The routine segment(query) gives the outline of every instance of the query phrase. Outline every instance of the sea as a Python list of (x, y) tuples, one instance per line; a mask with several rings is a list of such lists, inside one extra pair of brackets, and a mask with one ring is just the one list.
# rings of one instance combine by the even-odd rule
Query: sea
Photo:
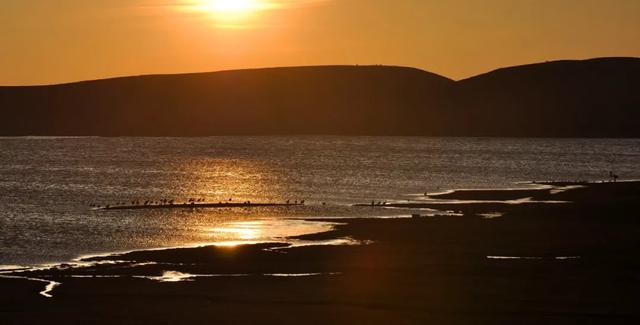
[[(133, 250), (213, 244), (244, 243), (282, 240), (287, 237), (327, 230), (344, 218), (405, 217), (412, 211), (398, 209), (354, 207), (357, 203), (417, 201), (427, 194), (462, 188), (520, 188), (529, 186), (527, 182), (557, 180), (580, 181), (608, 180), (610, 170), (624, 179), (640, 179), (640, 139), (454, 138), (410, 137), (279, 136), (250, 137), (231, 136), (194, 138), (60, 137), (0, 137), (0, 263), (3, 267), (32, 266), (71, 261), (81, 256)], [(279, 207), (112, 210), (94, 209), (97, 206), (164, 200), (183, 202), (193, 199), (208, 202), (243, 202), (264, 203), (305, 202), (303, 206)], [(314, 220), (335, 219), (335, 223)]]

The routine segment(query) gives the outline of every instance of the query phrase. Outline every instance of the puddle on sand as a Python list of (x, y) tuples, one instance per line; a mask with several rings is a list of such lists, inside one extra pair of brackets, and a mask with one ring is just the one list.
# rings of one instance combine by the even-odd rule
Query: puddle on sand
[(481, 213), (477, 215), (484, 219), (490, 219), (499, 218), (503, 216), (504, 214), (500, 212), (488, 212), (486, 213)]
[(558, 256), (552, 257), (532, 256), (486, 256), (487, 259), (494, 260), (550, 260), (548, 259), (557, 260), (564, 260), (579, 259), (582, 257), (578, 256)]
[(160, 282), (176, 282), (193, 281), (196, 276), (196, 275), (174, 271), (166, 271), (160, 276), (151, 276), (143, 277), (148, 279), (153, 280)]
[(40, 282), (47, 283), (44, 289), (38, 293), (47, 298), (52, 298), (52, 292), (54, 288), (62, 284), (59, 282), (48, 280), (36, 278), (27, 277), (19, 276), (4, 275), (0, 275), (0, 278), (15, 279), (24, 279), (24, 280)]
[(160, 276), (131, 276), (135, 278), (140, 278), (169, 283), (174, 282), (178, 282), (193, 281), (197, 278), (218, 277), (241, 277), (256, 276), (279, 277), (305, 277), (327, 275), (336, 275), (340, 274), (339, 272), (319, 273), (278, 273), (256, 274), (192, 274), (175, 271), (166, 271)]

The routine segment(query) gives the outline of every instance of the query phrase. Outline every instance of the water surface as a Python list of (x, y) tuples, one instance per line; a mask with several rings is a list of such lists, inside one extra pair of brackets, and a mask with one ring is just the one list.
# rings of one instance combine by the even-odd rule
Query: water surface
[[(326, 229), (326, 224), (282, 220), (301, 217), (356, 217), (406, 214), (406, 211), (349, 207), (351, 203), (378, 201), (410, 200), (417, 194), (456, 188), (490, 188), (518, 186), (517, 182), (536, 180), (603, 180), (612, 169), (625, 179), (640, 179), (640, 139), (522, 139), (476, 138), (376, 137), (220, 137), (198, 138), (62, 138), (22, 137), (17, 138), (0, 138), (0, 264), (18, 265), (65, 261), (83, 254), (228, 241), (251, 241), (272, 240), (291, 234), (302, 234)], [(280, 202), (305, 199), (308, 206), (288, 208), (280, 207), (247, 209), (91, 211), (88, 204), (173, 199), (203, 198), (212, 202), (225, 201)]]

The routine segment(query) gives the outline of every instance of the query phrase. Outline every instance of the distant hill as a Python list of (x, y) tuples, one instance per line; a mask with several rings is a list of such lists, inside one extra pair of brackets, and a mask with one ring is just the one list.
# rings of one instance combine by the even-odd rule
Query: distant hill
[(412, 68), (381, 66), (327, 66), (259, 69), (190, 74), (127, 77), (48, 86), (0, 87), (0, 105), (3, 117), (0, 121), (0, 135), (91, 135), (114, 136), (188, 136), (254, 134), (340, 134), (373, 135), (500, 136), (559, 136), (640, 137), (640, 58), (607, 58), (581, 61), (558, 61), (502, 69), (457, 82), (435, 74)]
[(457, 117), (466, 115), (467, 119), (460, 119), (459, 127), (471, 134), (490, 135), (568, 137), (580, 136), (589, 137), (640, 137), (640, 58), (602, 58), (581, 61), (558, 61), (505, 68), (457, 82), (453, 97), (455, 104), (451, 107)]
[(177, 75), (160, 75), (120, 78), (49, 86), (0, 88), (0, 101), (5, 117), (1, 123), (0, 132), (5, 135), (18, 134), (74, 135), (156, 135), (189, 136), (227, 134), (341, 134), (383, 134), (420, 133), (424, 120), (438, 120), (436, 108), (441, 106), (437, 101), (441, 93), (454, 82), (438, 75), (410, 68), (371, 66), (326, 66), (318, 67), (277, 68)]

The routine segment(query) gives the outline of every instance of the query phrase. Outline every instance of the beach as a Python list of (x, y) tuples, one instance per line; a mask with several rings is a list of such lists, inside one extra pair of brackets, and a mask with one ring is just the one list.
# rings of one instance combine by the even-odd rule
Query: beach
[[(212, 246), (139, 251), (86, 258), (81, 265), (59, 265), (50, 269), (4, 272), (0, 282), (4, 292), (0, 301), (0, 317), (4, 324), (75, 323), (113, 324), (238, 323), (368, 323), (389, 324), (435, 323), (548, 324), (634, 323), (640, 319), (636, 304), (640, 299), (640, 263), (637, 259), (640, 242), (640, 226), (636, 213), (640, 204), (640, 182), (601, 183), (550, 183), (524, 190), (495, 190), (453, 191), (430, 197), (432, 201), (397, 204), (403, 208), (432, 208), (457, 211), (461, 214), (429, 217), (376, 219), (344, 218), (329, 231), (295, 238), (306, 241), (349, 238), (349, 245), (303, 245), (292, 247), (287, 242), (234, 246)], [(5, 276), (18, 276), (55, 282), (48, 298), (41, 293), (49, 283)]]
[(0, 107), (0, 325), (79, 324), (103, 325), (260, 324), (640, 324), (640, 1), (478, 1), (198, 0), (62, 1), (3, 1), (0, 12)]

